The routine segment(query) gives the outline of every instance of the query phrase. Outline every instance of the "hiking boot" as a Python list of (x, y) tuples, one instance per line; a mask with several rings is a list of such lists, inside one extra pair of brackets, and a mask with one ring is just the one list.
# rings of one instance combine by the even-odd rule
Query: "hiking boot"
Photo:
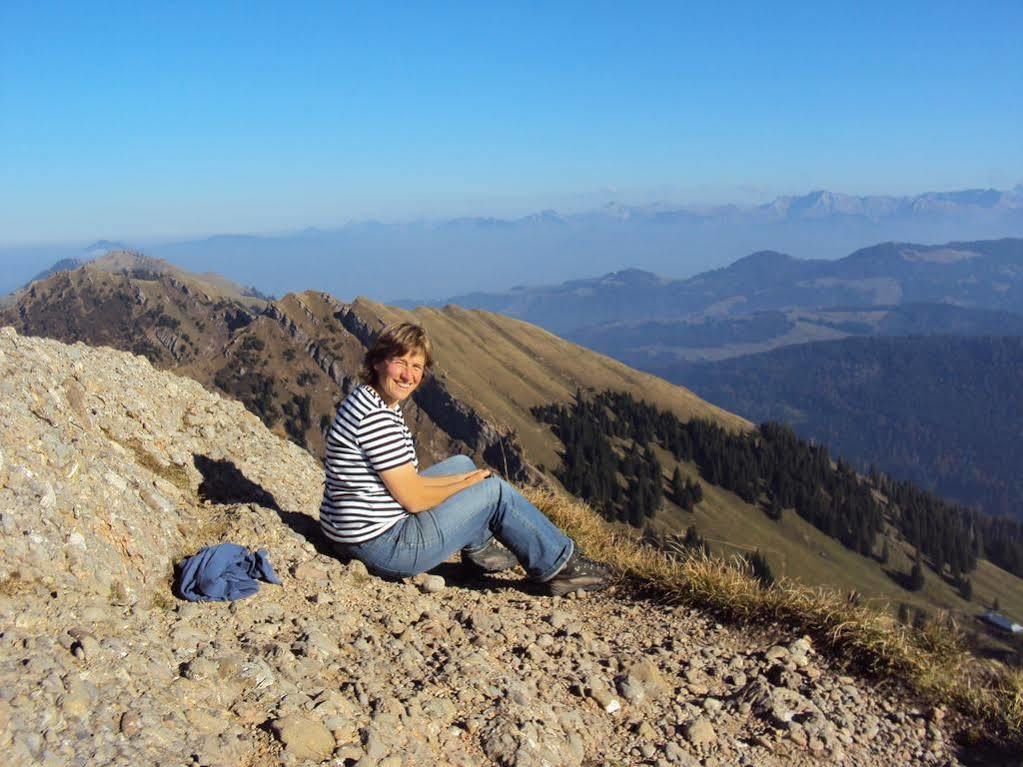
[(519, 561), (510, 551), (499, 544), (493, 537), (488, 544), (481, 550), (469, 553), (463, 551), (462, 558), (463, 564), (484, 573), (494, 573), (510, 569), (518, 565)]
[(578, 590), (589, 591), (596, 591), (604, 589), (611, 585), (611, 577), (607, 566), (581, 555), (576, 549), (558, 573), (542, 585), (547, 594), (553, 596), (562, 596)]

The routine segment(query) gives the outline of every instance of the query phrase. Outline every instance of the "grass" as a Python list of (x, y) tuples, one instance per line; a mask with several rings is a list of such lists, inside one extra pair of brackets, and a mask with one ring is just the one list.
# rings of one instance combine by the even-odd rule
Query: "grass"
[(638, 591), (671, 603), (681, 603), (705, 609), (726, 620), (751, 623), (779, 623), (813, 638), (818, 648), (854, 663), (871, 674), (897, 679), (931, 703), (952, 706), (989, 735), (1014, 745), (1023, 745), (1023, 673), (993, 661), (979, 660), (966, 649), (965, 641), (955, 622), (943, 614), (918, 629), (899, 624), (887, 611), (852, 602), (835, 590), (810, 587), (784, 577), (768, 588), (761, 587), (738, 557), (731, 560), (660, 550), (641, 543), (632, 535), (616, 532), (585, 505), (565, 495), (543, 488), (526, 488), (527, 497), (593, 556), (610, 564), (619, 576)]
[(131, 451), (139, 465), (169, 482), (180, 490), (190, 492), (190, 480), (187, 470), (182, 466), (161, 463), (156, 457), (147, 451), (140, 440), (136, 438), (117, 439), (104, 429), (105, 436), (112, 441), (116, 442)]
[(887, 574), (886, 570), (908, 573), (912, 567), (914, 551), (893, 529), (889, 528), (890, 559), (886, 564), (848, 549), (801, 518), (791, 509), (786, 509), (780, 521), (773, 521), (759, 508), (745, 502), (733, 493), (703, 481), (695, 464), (677, 461), (667, 452), (658, 447), (654, 451), (661, 458), (665, 480), (678, 467), (683, 477), (700, 481), (705, 497), (692, 512), (683, 511), (666, 499), (662, 507), (650, 521), (655, 532), (663, 534), (680, 533), (693, 524), (717, 554), (730, 555), (759, 549), (767, 558), (775, 574), (810, 586), (821, 586), (843, 592), (856, 591), (880, 608), (886, 604), (893, 611), (901, 602), (914, 610), (936, 615), (943, 611), (951, 611), (972, 633), (983, 634), (976, 623), (976, 618), (997, 596), (1003, 613), (1016, 619), (1023, 617), (1023, 580), (985, 560), (980, 560), (977, 569), (969, 575), (973, 585), (973, 601), (964, 601), (955, 585), (928, 569), (923, 591), (908, 592)]
[(0, 596), (13, 597), (21, 595), (34, 590), (36, 586), (35, 581), (24, 579), (20, 573), (16, 571), (0, 579)]

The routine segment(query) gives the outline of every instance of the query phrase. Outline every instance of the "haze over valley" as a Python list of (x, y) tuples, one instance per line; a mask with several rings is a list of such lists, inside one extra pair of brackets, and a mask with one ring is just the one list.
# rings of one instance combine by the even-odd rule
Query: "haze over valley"
[(350, 299), (360, 294), (399, 303), (448, 298), (478, 291), (495, 292), (517, 284), (535, 286), (634, 267), (675, 279), (722, 267), (753, 252), (771, 248), (801, 259), (836, 259), (856, 249), (888, 240), (928, 243), (1013, 236), (1023, 231), (1023, 185), (1004, 191), (989, 189), (934, 192), (912, 196), (855, 196), (823, 191), (780, 197), (757, 206), (723, 205), (680, 206), (666, 202), (632, 206), (613, 202), (582, 212), (563, 214), (550, 209), (515, 218), (475, 217), (402, 222), (354, 221), (335, 228), (313, 228), (275, 235), (219, 234), (205, 238), (157, 242), (120, 236), (88, 245), (0, 247), (0, 256), (9, 264), (0, 280), (0, 293), (10, 292), (61, 258), (83, 258), (130, 246), (195, 272), (213, 271), (275, 295), (314, 287)]

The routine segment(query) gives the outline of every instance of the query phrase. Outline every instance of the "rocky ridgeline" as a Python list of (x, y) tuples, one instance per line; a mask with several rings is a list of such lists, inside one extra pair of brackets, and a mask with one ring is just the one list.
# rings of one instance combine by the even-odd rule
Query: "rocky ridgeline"
[[(239, 404), (221, 399), (192, 381), (156, 371), (140, 356), (19, 336), (8, 327), (0, 330), (0, 731), (5, 765), (351, 765), (385, 767), (408, 765), (774, 765), (832, 763), (871, 765), (956, 763), (947, 718), (871, 681), (843, 676), (805, 640), (767, 627), (755, 631), (726, 628), (690, 609), (635, 602), (619, 590), (585, 599), (554, 600), (520, 591), (515, 577), (464, 581), (453, 563), (440, 577), (393, 584), (369, 576), (359, 562), (343, 563), (320, 551), (315, 520), (321, 473), (309, 454), (270, 433)], [(222, 540), (265, 549), (285, 582), (236, 603), (186, 603), (171, 595), (173, 561)]]

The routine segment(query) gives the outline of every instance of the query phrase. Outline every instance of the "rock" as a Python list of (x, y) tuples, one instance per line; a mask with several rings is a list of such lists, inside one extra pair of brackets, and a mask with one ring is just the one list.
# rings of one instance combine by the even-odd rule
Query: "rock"
[(687, 739), (695, 746), (699, 748), (704, 748), (716, 742), (717, 736), (714, 727), (707, 718), (701, 716), (691, 721), (684, 726), (683, 733)]
[(76, 640), (71, 649), (72, 653), (86, 661), (94, 661), (98, 659), (100, 655), (100, 645), (97, 639), (90, 633), (83, 631), (78, 631), (71, 635), (76, 636)]
[(119, 722), (119, 729), (122, 734), (130, 738), (136, 736), (141, 730), (141, 720), (139, 714), (133, 711), (123, 712)]
[(347, 571), (350, 577), (357, 582), (363, 581), (369, 579), (370, 575), (365, 564), (359, 560), (354, 559), (349, 561), (347, 567)]
[(312, 562), (305, 562), (298, 565), (292, 569), (292, 576), (298, 580), (316, 582), (324, 582), (327, 578), (327, 573)]
[(328, 758), (336, 747), (334, 737), (322, 722), (300, 714), (296, 714), (275, 720), (271, 724), (272, 729), (285, 748), (285, 752), (295, 759), (310, 759), (318, 761)]
[(712, 717), (721, 712), (723, 705), (721, 701), (712, 697), (708, 697), (703, 702), (702, 707), (707, 714)]
[(621, 709), (621, 703), (613, 694), (607, 685), (598, 679), (590, 677), (587, 681), (587, 693), (606, 713), (615, 713)]
[(639, 706), (644, 703), (647, 698), (646, 690), (642, 682), (631, 676), (619, 677), (616, 681), (618, 691), (630, 704)]
[(445, 587), (445, 581), (443, 577), (438, 575), (424, 573), (415, 577), (413, 581), (423, 593), (436, 593), (442, 591)]
[(66, 717), (78, 719), (85, 717), (90, 713), (92, 706), (92, 697), (89, 693), (88, 688), (83, 684), (79, 682), (74, 682), (68, 692), (59, 697), (58, 704), (61, 711)]

